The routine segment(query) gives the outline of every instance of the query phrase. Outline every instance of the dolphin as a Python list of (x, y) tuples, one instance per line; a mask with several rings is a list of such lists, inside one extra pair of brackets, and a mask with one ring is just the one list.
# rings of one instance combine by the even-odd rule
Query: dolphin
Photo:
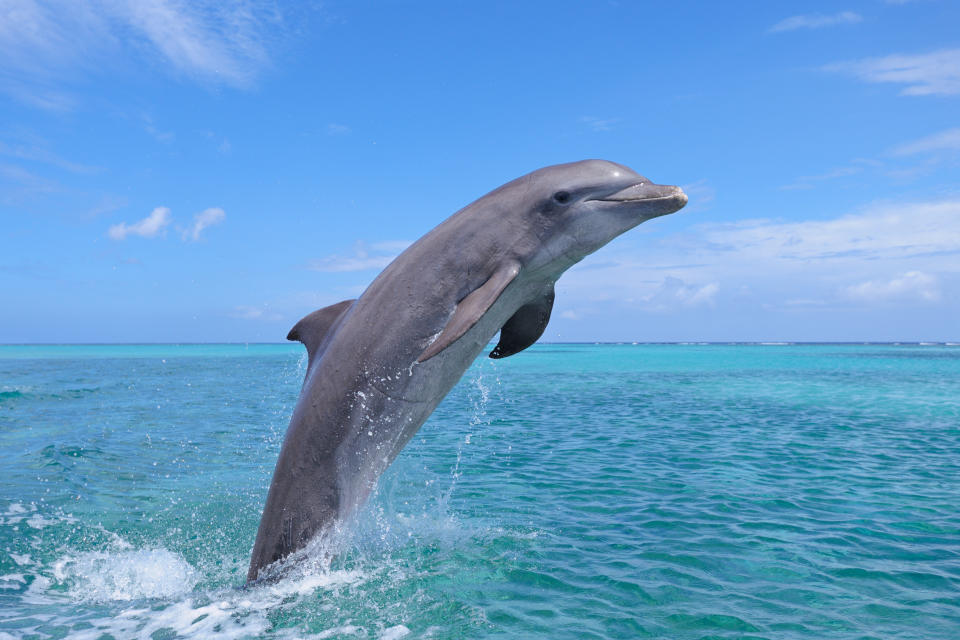
[(463, 208), (414, 243), (385, 268), (358, 299), (340, 302), (307, 315), (290, 330), (288, 339), (303, 342), (308, 354), (307, 372), (278, 459), (251, 556), (247, 583), (270, 576), (269, 566), (304, 548), (308, 542), (351, 514), (371, 493), (376, 481), (498, 331), (500, 341), (488, 356), (502, 359), (528, 348), (543, 334), (551, 315), (555, 282), (567, 269), (621, 234), (647, 220), (680, 210), (688, 200), (680, 187), (655, 184), (625, 166), (604, 160), (587, 160), (542, 168), (505, 184)]

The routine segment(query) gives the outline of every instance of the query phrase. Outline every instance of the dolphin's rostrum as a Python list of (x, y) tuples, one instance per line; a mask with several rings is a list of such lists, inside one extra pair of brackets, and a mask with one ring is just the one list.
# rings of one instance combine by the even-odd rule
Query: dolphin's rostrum
[(654, 184), (623, 165), (597, 159), (545, 167), (503, 185), (454, 214), (407, 249), (384, 270), (358, 299), (344, 301), (309, 314), (294, 326), (287, 339), (302, 341), (309, 354), (307, 373), (277, 463), (251, 557), (247, 580), (256, 580), (265, 567), (304, 547), (308, 541), (351, 513), (369, 495), (377, 479), (497, 332), (501, 337), (489, 357), (503, 358), (528, 348), (543, 334), (551, 313), (555, 282), (564, 271), (620, 234), (649, 219), (677, 211), (688, 201), (681, 188)]

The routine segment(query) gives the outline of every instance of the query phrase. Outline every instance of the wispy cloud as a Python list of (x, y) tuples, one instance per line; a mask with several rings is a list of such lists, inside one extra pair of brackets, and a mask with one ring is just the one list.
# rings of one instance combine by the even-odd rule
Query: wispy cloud
[(941, 300), (941, 291), (936, 277), (919, 271), (910, 271), (889, 279), (871, 280), (846, 287), (845, 292), (850, 298), (872, 302), (915, 300), (929, 302), (935, 302)]
[(108, 230), (108, 235), (111, 239), (120, 241), (132, 235), (147, 238), (155, 237), (164, 233), (166, 228), (171, 222), (170, 210), (165, 207), (157, 207), (145, 218), (137, 222), (131, 224), (121, 223), (110, 226)]
[(335, 123), (329, 123), (326, 128), (327, 135), (336, 136), (348, 135), (353, 131), (349, 126), (341, 124)]
[(45, 2), (41, 0), (5, 0), (0, 21), (0, 56), (7, 70), (0, 88), (25, 102), (52, 109), (70, 108), (71, 100), (51, 79), (79, 71), (94, 75), (115, 56), (142, 60), (162, 67), (175, 75), (187, 77), (202, 83), (240, 87), (249, 86), (263, 68), (269, 64), (268, 45), (270, 32), (282, 22), (273, 2), (250, 0), (199, 0), (187, 3), (174, 0), (92, 0), (88, 2)]
[(620, 118), (601, 118), (593, 116), (582, 116), (579, 121), (594, 132), (605, 132), (612, 131), (617, 123), (620, 122)]
[(262, 30), (264, 21), (276, 20), (275, 9), (250, 2), (233, 1), (177, 3), (166, 0), (128, 0), (118, 4), (115, 18), (138, 32), (164, 61), (183, 73), (201, 79), (237, 86), (247, 86), (267, 60)]
[(219, 208), (209, 208), (195, 215), (192, 226), (181, 231), (181, 236), (184, 241), (191, 241), (195, 242), (200, 240), (202, 232), (206, 229), (212, 226), (220, 223), (225, 219), (226, 215), (223, 209)]
[(674, 310), (679, 307), (684, 307), (688, 308), (702, 306), (712, 306), (719, 289), (719, 285), (713, 281), (702, 285), (689, 285), (681, 279), (668, 275), (652, 293), (642, 298), (644, 305), (648, 310), (662, 312)]
[(823, 221), (777, 222), (768, 220), (746, 221), (736, 224), (705, 226), (700, 229), (701, 237), (719, 252), (792, 262), (810, 262), (856, 259), (901, 259), (946, 252), (960, 255), (960, 201), (939, 202), (883, 206), (861, 213)]
[(960, 291), (951, 291), (960, 280), (960, 199), (929, 202), (874, 205), (856, 213), (828, 219), (787, 222), (768, 219), (745, 220), (734, 223), (694, 225), (684, 232), (613, 251), (605, 248), (602, 263), (592, 259), (571, 269), (558, 284), (558, 299), (575, 310), (614, 302), (647, 312), (670, 308), (680, 310), (740, 303), (744, 300), (796, 308), (798, 300), (834, 305), (869, 305), (907, 295), (936, 305), (960, 296)]
[(894, 155), (911, 155), (923, 153), (930, 153), (942, 151), (960, 151), (960, 128), (951, 128), (897, 147), (893, 151)]
[(384, 268), (406, 248), (412, 243), (399, 240), (376, 243), (369, 245), (359, 240), (355, 245), (353, 255), (331, 255), (312, 261), (307, 267), (312, 270), (326, 272), (350, 272)]
[(825, 71), (846, 73), (851, 74), (867, 82), (903, 84), (907, 86), (901, 90), (901, 95), (952, 95), (960, 93), (960, 49), (945, 49), (931, 53), (915, 55), (895, 55), (834, 63), (822, 67)]
[(810, 14), (793, 16), (780, 21), (769, 28), (767, 32), (774, 33), (790, 31), (801, 29), (816, 29), (846, 24), (854, 24), (862, 21), (862, 16), (852, 11), (844, 11), (839, 13), (830, 15), (818, 14)]

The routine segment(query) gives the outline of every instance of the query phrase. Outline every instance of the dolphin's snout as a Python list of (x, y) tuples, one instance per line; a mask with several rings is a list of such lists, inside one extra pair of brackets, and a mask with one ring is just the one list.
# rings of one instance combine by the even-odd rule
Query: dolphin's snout
[(608, 202), (636, 202), (669, 199), (682, 200), (685, 205), (687, 197), (679, 187), (670, 185), (661, 185), (648, 182), (641, 182), (597, 199)]
[(677, 191), (676, 195), (678, 204), (678, 209), (684, 207), (688, 202), (688, 196), (683, 191), (680, 187), (676, 187)]
[(640, 182), (595, 200), (626, 212), (630, 212), (640, 216), (644, 219), (650, 219), (678, 211), (688, 203), (688, 197), (680, 187), (671, 185), (661, 185), (648, 182)]

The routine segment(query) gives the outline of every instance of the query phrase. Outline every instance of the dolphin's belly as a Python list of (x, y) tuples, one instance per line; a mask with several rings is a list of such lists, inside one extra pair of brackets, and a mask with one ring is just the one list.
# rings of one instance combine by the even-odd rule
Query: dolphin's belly
[[(371, 361), (354, 373), (353, 383), (336, 398), (328, 397), (325, 401), (336, 403), (338, 441), (335, 457), (336, 486), (340, 497), (339, 518), (347, 517), (372, 491), (378, 478), (416, 433), (483, 348), (485, 342), (475, 345), (466, 342), (430, 367), (415, 363), (415, 354), (407, 359)], [(330, 428), (329, 424), (315, 423), (311, 428), (324, 430)], [(316, 375), (324, 375), (321, 369)]]

